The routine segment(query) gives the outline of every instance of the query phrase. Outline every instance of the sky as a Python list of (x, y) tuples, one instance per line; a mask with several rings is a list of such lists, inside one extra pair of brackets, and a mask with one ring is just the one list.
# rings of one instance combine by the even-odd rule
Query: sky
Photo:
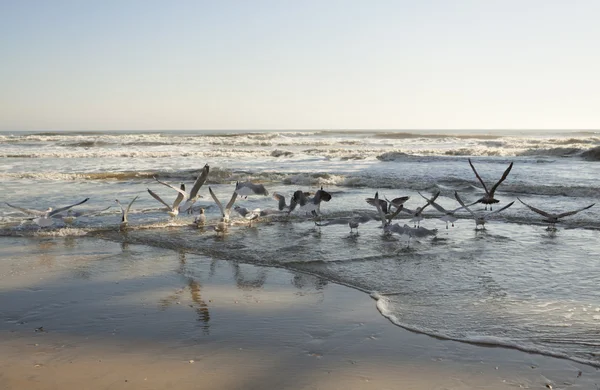
[(143, 130), (376, 129), (600, 129), (600, 0), (424, 0), (420, 1), (352, 0), (244, 0), (194, 1), (112, 0), (94, 1), (0, 0), (0, 131), (39, 130)]

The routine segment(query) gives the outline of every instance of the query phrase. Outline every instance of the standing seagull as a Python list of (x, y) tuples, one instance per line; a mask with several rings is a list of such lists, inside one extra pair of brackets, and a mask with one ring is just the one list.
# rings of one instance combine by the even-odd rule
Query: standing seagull
[(169, 184), (162, 182), (155, 178), (157, 182), (173, 189), (178, 192), (178, 194), (172, 206), (170, 206), (164, 201), (155, 193), (149, 189), (147, 190), (151, 196), (161, 203), (166, 206), (168, 210), (168, 214), (173, 218), (177, 217), (179, 213), (179, 205), (183, 200), (188, 198), (188, 194), (185, 191), (185, 185), (182, 183), (179, 189)]
[(476, 202), (485, 204), (485, 210), (487, 210), (487, 205), (490, 204), (490, 212), (492, 209), (492, 204), (500, 202), (493, 197), (497, 188), (506, 178), (511, 170), (513, 165), (512, 161), (507, 169), (506, 169), (501, 178), (497, 183), (493, 185), (489, 192), (485, 184), (477, 172), (471, 161), (470, 157), (468, 160), (470, 165), (476, 176), (482, 185), (486, 193), (486, 194)]
[(120, 230), (123, 230), (127, 228), (128, 224), (128, 215), (132, 205), (136, 200), (139, 197), (137, 196), (133, 198), (133, 199), (129, 204), (126, 209), (121, 204), (117, 198), (115, 201), (120, 207), (121, 209), (121, 217)]
[(501, 209), (484, 214), (476, 214), (466, 206), (458, 194), (455, 190), (455, 197), (461, 206), (469, 212), (475, 220), (476, 225), (475, 230), (480, 224), (485, 231), (485, 225), (486, 221), (489, 217), (502, 211), (508, 208), (514, 204), (514, 201), (503, 207)]
[(230, 219), (230, 214), (231, 208), (235, 202), (236, 199), (238, 195), (238, 193), (234, 191), (230, 200), (227, 204), (225, 208), (224, 208), (219, 200), (215, 195), (211, 188), (212, 187), (209, 187), (209, 191), (211, 196), (219, 208), (222, 216), (221, 221), (222, 222), (226, 224), (229, 223)]
[(199, 228), (204, 226), (206, 221), (205, 209), (204, 208), (200, 208), (199, 213), (200, 213), (194, 220), (194, 222), (195, 226)]
[(60, 208), (56, 209), (49, 207), (46, 211), (42, 211), (30, 209), (23, 208), (6, 203), (10, 207), (18, 210), (26, 214), (30, 215), (34, 215), (37, 217), (32, 220), (41, 227), (47, 227), (53, 224), (52, 216), (53, 216), (63, 211), (69, 210), (73, 207), (80, 205), (90, 200), (87, 198), (82, 201), (78, 203)]
[(579, 212), (590, 208), (595, 205), (595, 203), (579, 209), (571, 211), (560, 213), (549, 213), (529, 205), (524, 202), (517, 197), (518, 200), (524, 205), (531, 210), (541, 215), (547, 219), (542, 221), (549, 224), (546, 230), (556, 230), (555, 224), (558, 223), (560, 218), (562, 218), (573, 215)]
[(195, 181), (186, 201), (181, 207), (180, 210), (182, 212), (188, 211), (191, 215), (193, 205), (198, 199), (202, 197), (201, 195), (198, 195), (198, 192), (207, 179), (209, 172), (209, 166), (207, 163), (203, 168), (200, 174)]

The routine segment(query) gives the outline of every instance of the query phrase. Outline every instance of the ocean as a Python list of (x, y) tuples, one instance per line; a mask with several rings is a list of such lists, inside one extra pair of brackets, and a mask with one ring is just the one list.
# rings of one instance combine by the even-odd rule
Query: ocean
[[(600, 131), (525, 131), (521, 132), (459, 131), (292, 131), (219, 132), (215, 131), (133, 132), (0, 132), (0, 199), (13, 205), (40, 210), (72, 204), (90, 198), (74, 211), (100, 211), (97, 215), (78, 217), (71, 227), (58, 219), (52, 228), (41, 228), (24, 219), (23, 214), (3, 203), (0, 209), (0, 236), (25, 237), (35, 240), (70, 240), (103, 239), (107, 245), (139, 244), (193, 253), (239, 264), (254, 264), (286, 268), (352, 287), (371, 295), (380, 313), (398, 326), (432, 336), (480, 344), (505, 347), (570, 359), (600, 368), (600, 204), (567, 218), (557, 224), (558, 231), (548, 231), (542, 217), (522, 205), (517, 199), (550, 212), (573, 210), (595, 203), (600, 196)], [(207, 191), (209, 185), (221, 200), (229, 198), (237, 181), (249, 180), (264, 184), (271, 194), (277, 192), (289, 198), (295, 190), (315, 191), (322, 187), (332, 194), (332, 200), (321, 205), (322, 219), (371, 214), (376, 210), (364, 201), (378, 190), (380, 197), (411, 196), (405, 206), (413, 209), (425, 204), (418, 191), (429, 197), (439, 190), (438, 203), (447, 209), (458, 208), (453, 192), (458, 191), (467, 202), (478, 199), (484, 192), (468, 164), (469, 157), (488, 186), (498, 180), (511, 161), (515, 166), (496, 192), (497, 209), (515, 200), (513, 206), (491, 218), (485, 229), (476, 231), (471, 215), (461, 210), (454, 227), (447, 228), (436, 209), (427, 208), (421, 226), (438, 231), (436, 237), (412, 239), (409, 246), (403, 237), (384, 235), (377, 220), (360, 225), (358, 234), (351, 234), (347, 225), (318, 226), (298, 210), (289, 217), (265, 218), (249, 227), (239, 216), (224, 238), (208, 227), (200, 230), (190, 226), (195, 216), (181, 215), (173, 221), (147, 192), (148, 187), (170, 202), (176, 193), (154, 181), (153, 176), (177, 186), (182, 182), (190, 188), (201, 168), (208, 163), (211, 169), (197, 205), (205, 207), (209, 226), (221, 216)], [(274, 209), (278, 205), (271, 196), (250, 196), (235, 203), (246, 208)], [(139, 194), (130, 214), (130, 230), (119, 232), (120, 211), (114, 199), (127, 203)], [(265, 278), (259, 274), (242, 281), (259, 289)], [(400, 214), (399, 224), (410, 223), (408, 214)], [(194, 263), (186, 265), (193, 278)]]

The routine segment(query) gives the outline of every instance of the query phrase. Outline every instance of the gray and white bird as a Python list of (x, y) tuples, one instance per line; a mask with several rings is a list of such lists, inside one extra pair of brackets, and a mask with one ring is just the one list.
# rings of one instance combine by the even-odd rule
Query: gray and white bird
[(128, 215), (133, 204), (139, 196), (135, 196), (132, 201), (128, 204), (127, 208), (124, 208), (118, 199), (115, 199), (115, 202), (120, 206), (121, 210), (121, 217), (120, 230), (125, 230), (128, 226)]
[(398, 234), (401, 236), (407, 237), (407, 247), (409, 247), (411, 238), (422, 238), (431, 236), (435, 236), (437, 233), (437, 229), (427, 229), (423, 227), (411, 227), (406, 224), (404, 226), (400, 226), (397, 222), (396, 224), (385, 226), (384, 229), (387, 233), (393, 233)]
[(250, 195), (261, 195), (266, 196), (270, 193), (266, 189), (263, 184), (255, 184), (249, 181), (244, 182), (237, 182), (236, 185), (235, 192), (240, 196), (246, 197)]
[(430, 205), (430, 204), (436, 200), (440, 193), (439, 191), (430, 198), (424, 198), (428, 201), (427, 202), (424, 206), (416, 208), (415, 210), (412, 210), (405, 207), (401, 210), (404, 212), (412, 215), (412, 218), (409, 220), (414, 223), (414, 227), (419, 227), (420, 225), (420, 221), (424, 219), (423, 215), (422, 214), (425, 208)]
[(576, 209), (576, 210), (559, 213), (550, 213), (534, 207), (527, 204), (517, 197), (518, 200), (524, 205), (531, 210), (541, 215), (545, 218), (543, 222), (549, 223), (548, 230), (556, 230), (555, 224), (559, 222), (559, 219), (576, 214), (580, 212), (590, 208), (595, 205), (595, 203), (582, 208)]
[[(429, 204), (444, 215), (440, 219), (446, 223), (446, 229), (448, 229), (448, 223), (451, 223), (451, 226), (454, 227), (454, 222), (458, 220), (458, 219), (455, 215), (456, 212), (463, 209), (464, 207), (460, 207), (453, 210), (447, 210), (434, 201)], [(430, 200), (419, 192), (418, 192), (420, 196), (426, 200)], [(468, 206), (478, 203), (476, 201)]]
[(508, 204), (500, 209), (486, 213), (482, 213), (478, 214), (475, 213), (466, 205), (464, 203), (457, 192), (455, 190), (455, 197), (461, 206), (469, 212), (474, 219), (476, 224), (475, 229), (481, 224), (483, 230), (485, 230), (485, 224), (489, 218), (498, 213), (510, 207), (514, 204), (514, 201)]
[(204, 226), (206, 222), (205, 208), (200, 208), (199, 211), (199, 215), (195, 217), (194, 221), (194, 225), (199, 228)]
[(311, 213), (314, 211), (318, 214), (320, 214), (320, 206), (321, 202), (329, 202), (332, 198), (331, 194), (323, 189), (322, 186), (315, 194), (312, 198), (304, 192), (300, 190), (295, 191), (292, 197), (292, 201), (299, 205), (301, 208), (301, 210), (307, 213)]
[(209, 192), (211, 196), (219, 208), (222, 216), (221, 221), (227, 224), (230, 222), (230, 216), (231, 208), (235, 202), (238, 195), (238, 194), (235, 190), (233, 193), (230, 200), (225, 207), (225, 209), (219, 200), (215, 195), (210, 186), (209, 187)]
[(197, 178), (192, 187), (188, 195), (188, 197), (184, 204), (180, 206), (180, 212), (187, 212), (191, 215), (192, 207), (197, 200), (203, 197), (197, 193), (205, 182), (208, 176), (210, 168), (207, 163), (203, 168), (200, 174)]
[(284, 195), (283, 195), (276, 192), (272, 195), (273, 199), (274, 199), (278, 201), (278, 210), (283, 212), (287, 211), (288, 215), (290, 213), (296, 208), (297, 204), (293, 196), (290, 200), (290, 204), (288, 205), (286, 204), (286, 200)]
[(367, 222), (371, 220), (372, 218), (368, 216), (355, 216), (351, 217), (333, 219), (322, 221), (315, 221), (315, 225), (320, 227), (324, 226), (337, 225), (348, 225), (350, 228), (350, 233), (353, 233), (354, 229), (356, 229), (358, 234), (358, 229), (359, 225)]
[(249, 226), (251, 226), (252, 222), (253, 221), (258, 219), (261, 215), (261, 209), (259, 208), (252, 210), (248, 210), (247, 208), (239, 206), (234, 206), (234, 210), (244, 218), (249, 221)]
[(51, 217), (53, 218), (62, 219), (65, 224), (70, 225), (74, 223), (77, 218), (85, 216), (93, 216), (103, 212), (111, 208), (113, 206), (110, 206), (100, 210), (93, 210), (75, 211), (72, 209), (67, 210), (66, 215), (60, 214), (56, 214)]
[(177, 217), (179, 213), (179, 206), (183, 200), (188, 199), (188, 195), (185, 191), (185, 185), (182, 183), (179, 188), (166, 183), (154, 178), (157, 182), (166, 186), (178, 192), (176, 199), (174, 201), (172, 206), (170, 206), (155, 193), (152, 190), (148, 189), (147, 190), (151, 196), (161, 203), (167, 207), (168, 214), (173, 218)]
[(12, 205), (6, 202), (9, 207), (16, 209), (26, 214), (35, 216), (35, 218), (32, 218), (33, 222), (34, 222), (41, 227), (47, 227), (52, 225), (54, 221), (52, 217), (64, 211), (71, 209), (71, 208), (82, 204), (90, 200), (87, 198), (82, 201), (75, 204), (55, 209), (51, 207), (44, 211), (41, 211), (32, 209), (28, 209)]
[(495, 192), (498, 187), (507, 177), (513, 166), (513, 162), (512, 161), (503, 174), (499, 181), (497, 181), (489, 191), (487, 187), (479, 175), (471, 161), (470, 157), (468, 160), (471, 167), (477, 178), (482, 185), (484, 190), (486, 194), (481, 198), (477, 200), (478, 203), (482, 203), (486, 205), (484, 210), (487, 210), (487, 205), (490, 205), (490, 212), (492, 208), (491, 204), (498, 203), (500, 202), (494, 198)]

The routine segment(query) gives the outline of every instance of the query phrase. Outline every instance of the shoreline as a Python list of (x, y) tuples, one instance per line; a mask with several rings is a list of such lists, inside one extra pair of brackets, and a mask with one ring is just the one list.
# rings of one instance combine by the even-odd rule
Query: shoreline
[(257, 266), (136, 244), (106, 245), (108, 241), (87, 237), (72, 239), (3, 238), (0, 252), (6, 260), (0, 266), (3, 319), (0, 329), (0, 345), (5, 352), (0, 358), (0, 386), (7, 388), (122, 388), (126, 385), (136, 388), (264, 388), (469, 388), (560, 387), (589, 389), (600, 382), (600, 372), (596, 368), (571, 361), (494, 346), (485, 347), (416, 333), (393, 324), (378, 311), (369, 295), (359, 290), (304, 273), (278, 267)]

